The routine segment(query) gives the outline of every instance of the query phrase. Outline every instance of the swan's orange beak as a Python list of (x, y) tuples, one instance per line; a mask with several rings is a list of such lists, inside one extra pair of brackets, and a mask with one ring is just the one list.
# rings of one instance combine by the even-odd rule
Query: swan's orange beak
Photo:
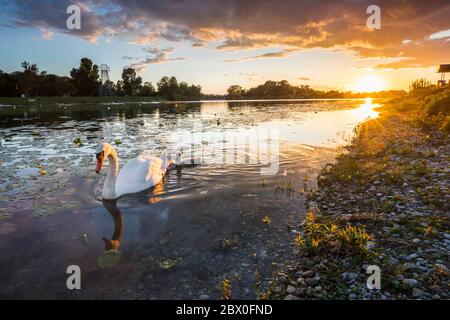
[(97, 161), (96, 168), (96, 172), (97, 174), (100, 173), (100, 172), (102, 168), (104, 158), (104, 154), (103, 152), (96, 154)]

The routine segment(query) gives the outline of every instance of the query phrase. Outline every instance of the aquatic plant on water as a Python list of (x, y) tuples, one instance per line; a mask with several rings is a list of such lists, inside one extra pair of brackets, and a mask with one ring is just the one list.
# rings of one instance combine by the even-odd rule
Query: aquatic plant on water
[(82, 141), (80, 137), (78, 137), (74, 139), (73, 142), (75, 144), (79, 147), (81, 147), (83, 145)]
[(262, 222), (266, 225), (270, 225), (271, 221), (270, 217), (269, 216), (265, 216), (262, 221), (264, 221)]

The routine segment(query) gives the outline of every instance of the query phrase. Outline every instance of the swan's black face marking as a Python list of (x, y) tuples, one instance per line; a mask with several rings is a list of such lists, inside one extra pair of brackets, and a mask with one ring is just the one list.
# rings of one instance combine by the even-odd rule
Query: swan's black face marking
[(101, 152), (96, 154), (97, 163), (96, 168), (96, 173), (100, 173), (100, 171), (101, 171), (104, 159), (104, 151)]

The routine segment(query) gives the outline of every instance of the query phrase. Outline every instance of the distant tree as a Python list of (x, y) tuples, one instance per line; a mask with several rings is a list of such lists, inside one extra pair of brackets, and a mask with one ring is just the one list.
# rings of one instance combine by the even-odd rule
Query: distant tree
[(113, 81), (108, 80), (107, 82), (106, 80), (106, 83), (109, 87), (111, 91), (111, 95), (114, 96), (118, 95), (117, 94), (117, 90), (116, 85)]
[(241, 86), (237, 85), (231, 85), (227, 90), (227, 97), (230, 99), (239, 99), (245, 96), (245, 91)]
[(153, 85), (149, 82), (145, 82), (143, 86), (140, 88), (139, 93), (140, 96), (154, 96), (156, 93), (156, 91)]
[(0, 96), (5, 97), (15, 97), (20, 95), (19, 91), (18, 90), (17, 78), (14, 74), (10, 74), (2, 71), (1, 69), (0, 71)]
[(73, 68), (70, 73), (73, 83), (79, 96), (87, 96), (98, 95), (100, 83), (99, 79), (98, 66), (94, 64), (91, 59), (85, 58), (81, 58), (79, 69)]
[(67, 77), (62, 77), (52, 74), (47, 74), (42, 77), (41, 81), (41, 85), (38, 93), (42, 96), (70, 96), (76, 94), (76, 89), (72, 82), (71, 78)]
[(175, 77), (171, 77), (163, 76), (157, 84), (158, 92), (158, 94), (168, 100), (177, 100), (178, 81)]
[(176, 92), (176, 99), (174, 100), (199, 100), (201, 97), (201, 88), (200, 86), (190, 85), (185, 82), (180, 82), (178, 88)]
[[(322, 97), (327, 98), (339, 98), (344, 96), (344, 94), (336, 90), (330, 90), (321, 94), (324, 96)], [(353, 97), (349, 94), (347, 94), (347, 97)]]
[[(98, 68), (89, 58), (82, 58), (78, 68), (73, 68), (70, 73), (71, 78), (43, 72), (40, 72), (38, 66), (25, 61), (21, 65), (23, 71), (15, 71), (11, 73), (7, 73), (0, 70), (0, 96), (10, 97), (19, 96), (23, 94), (27, 96), (70, 96), (74, 95), (87, 96), (97, 95), (104, 90), (99, 90), (101, 85), (99, 78)], [(154, 96), (158, 94), (168, 100), (197, 100), (203, 97), (201, 87), (197, 85), (191, 85), (185, 82), (180, 82), (174, 77), (163, 77), (157, 84), (158, 91), (150, 82), (145, 82), (143, 86), (141, 77), (137, 76), (135, 70), (131, 68), (125, 68), (122, 73), (122, 79), (115, 84), (110, 81), (103, 84), (112, 90), (110, 94), (120, 96), (131, 95)]]
[(36, 64), (31, 64), (25, 60), (21, 64), (23, 71), (16, 73), (17, 79), (18, 89), (20, 93), (26, 96), (35, 96), (39, 95), (39, 88), (41, 84), (40, 82), (42, 77), (45, 76), (46, 72), (39, 73), (39, 69)]
[(123, 89), (123, 82), (122, 80), (118, 80), (115, 87), (115, 95), (120, 96), (125, 96), (125, 93)]
[(142, 78), (136, 75), (136, 73), (135, 69), (131, 68), (124, 68), (122, 73), (123, 89), (126, 95), (131, 96), (136, 94), (141, 86), (142, 82)]
[(202, 94), (202, 87), (194, 85), (190, 85), (185, 82), (178, 83), (178, 80), (174, 77), (170, 77), (164, 76), (166, 77), (161, 78), (157, 85), (158, 91), (158, 95), (159, 95), (168, 100), (197, 100), (201, 98)]
[(22, 67), (24, 72), (28, 72), (32, 74), (38, 74), (39, 72), (39, 67), (38, 69), (37, 64), (30, 64), (29, 62), (25, 61), (24, 60), (21, 64)]
[(44, 71), (40, 72), (36, 64), (31, 64), (26, 61), (21, 63), (22, 71), (16, 71), (9, 74), (0, 71), (0, 96), (18, 96), (22, 95), (27, 96), (52, 96), (73, 95), (76, 91), (76, 90), (69, 77), (62, 77), (52, 74), (48, 74)]
[(297, 97), (301, 96), (303, 98), (314, 98), (321, 94), (317, 91), (313, 89), (308, 85), (301, 85), (297, 87), (293, 87), (293, 97)]
[[(365, 97), (368, 95), (363, 93), (341, 92), (336, 90), (324, 91), (315, 90), (308, 85), (292, 86), (287, 80), (277, 81), (273, 81), (269, 80), (262, 84), (246, 90), (237, 85), (230, 86), (227, 91), (227, 99), (234, 99), (251, 98), (260, 99), (275, 99), (298, 98), (343, 98), (345, 97), (350, 98)], [(379, 97), (384, 96), (380, 92)], [(372, 94), (373, 97), (376, 94)]]
[(116, 95), (115, 91), (116, 86), (115, 86), (114, 82), (110, 81), (111, 80), (107, 80), (103, 83), (101, 83), (99, 91), (99, 95), (104, 96), (112, 96)]

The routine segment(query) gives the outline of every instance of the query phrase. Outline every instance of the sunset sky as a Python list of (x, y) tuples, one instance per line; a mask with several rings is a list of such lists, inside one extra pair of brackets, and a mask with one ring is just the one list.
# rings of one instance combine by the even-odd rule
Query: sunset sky
[[(165, 75), (172, 75), (183, 81), (201, 85), (204, 93), (225, 93), (229, 85), (238, 84), (244, 87), (254, 86), (268, 80), (287, 80), (293, 84), (307, 84), (318, 89), (361, 90), (407, 89), (410, 81), (420, 77), (426, 77), (433, 82), (437, 81), (436, 64), (450, 62), (450, 0), (406, 1), (336, 1), (210, 0), (206, 1), (182, 0), (129, 1), (123, 0), (97, 0), (85, 1), (63, 0), (23, 0), (15, 1), (1, 0), (0, 5), (0, 69), (9, 72), (19, 69), (21, 61), (26, 60), (38, 64), (41, 70), (67, 76), (73, 66), (77, 66), (81, 57), (89, 57), (97, 64), (109, 64), (113, 81), (119, 80), (123, 67), (130, 66), (136, 68), (145, 81), (155, 82)], [(66, 25), (66, 8), (73, 3), (82, 7), (81, 30), (67, 30)], [(381, 30), (371, 30), (366, 26), (367, 6), (375, 4), (381, 8)]]

